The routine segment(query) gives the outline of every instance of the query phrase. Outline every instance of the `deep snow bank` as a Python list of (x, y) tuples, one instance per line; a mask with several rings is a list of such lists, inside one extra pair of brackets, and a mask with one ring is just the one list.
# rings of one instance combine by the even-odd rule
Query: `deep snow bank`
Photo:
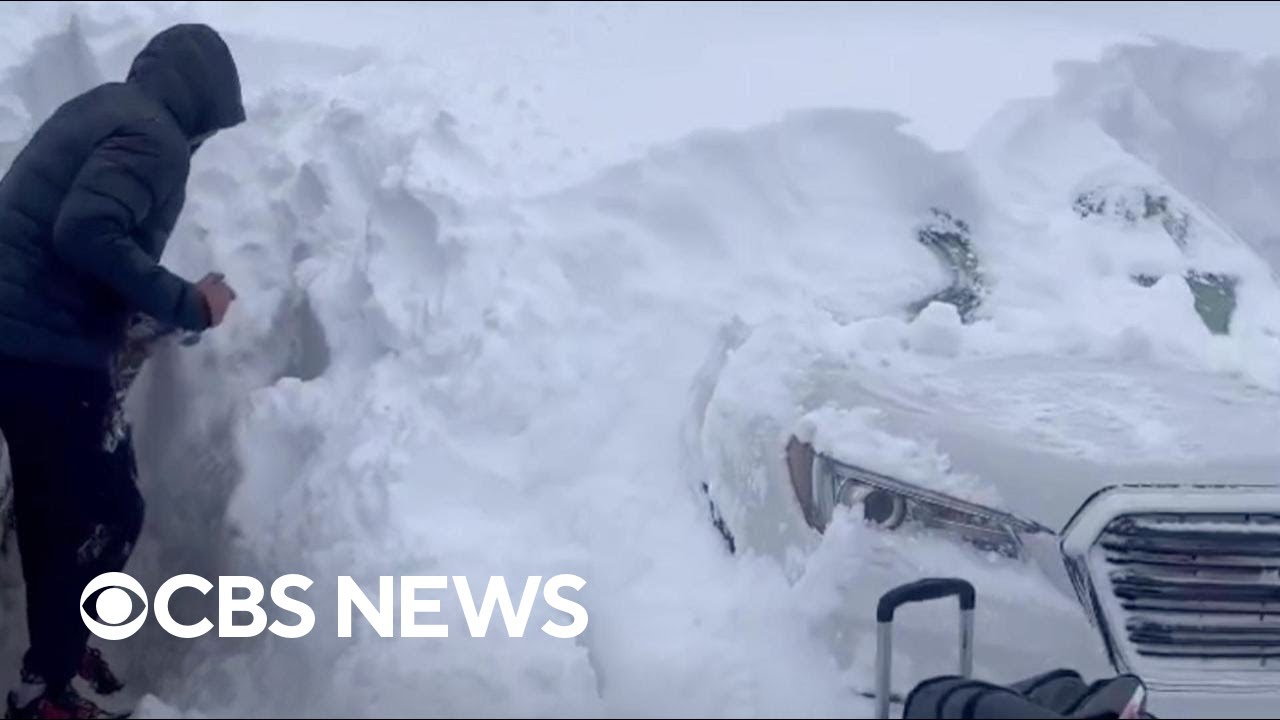
[[(1163, 361), (1241, 371), (1263, 384), (1276, 380), (1271, 324), (1277, 297), (1265, 266), (1211, 218), (1099, 124), (1054, 110), (1008, 114), (966, 155), (938, 153), (900, 131), (892, 115), (838, 110), (802, 112), (745, 132), (709, 131), (657, 148), (568, 189), (527, 198), (502, 147), (472, 137), (492, 117), (460, 114), (414, 62), (231, 36), (234, 51), (270, 72), (248, 76), (250, 123), (209, 143), (196, 158), (188, 208), (166, 261), (192, 278), (212, 267), (228, 273), (242, 297), (227, 324), (192, 349), (161, 354), (132, 398), (150, 520), (133, 570), (148, 588), (176, 573), (312, 576), (318, 629), (304, 641), (171, 640), (152, 628), (115, 650), (140, 686), (174, 707), (220, 714), (864, 714), (871, 639), (847, 629), (871, 607), (863, 581), (877, 567), (939, 572), (974, 559), (945, 544), (888, 541), (847, 520), (783, 560), (725, 553), (699, 490), (735, 465), (761, 497), (778, 492), (755, 475), (766, 446), (823, 401), (813, 368), (829, 380), (856, 367), (849, 358), (905, 363), (962, 355), (1044, 353), (1139, 354)], [(574, 643), (532, 634), (523, 639), (381, 640), (368, 631), (343, 641), (333, 635), (334, 578), (352, 573), (369, 588), (378, 574), (551, 575), (565, 571), (584, 576), (591, 629)], [(13, 149), (54, 98), (121, 73), (132, 51), (181, 8), (90, 9), (71, 30), (14, 50), (0, 106), (0, 153)], [(919, 306), (954, 280), (919, 234), (940, 216), (962, 218), (985, 267), (983, 298), (970, 319), (942, 304)], [(1030, 633), (1047, 617), (1069, 619), (1045, 641), (1085, 659), (1091, 644), (1070, 601), (1051, 595), (1037, 576), (993, 564), (981, 568), (984, 584), (1007, 600), (1033, 598), (1046, 615), (1008, 619)], [(1181, 276), (1194, 270), (1238, 276), (1242, 287), (1229, 335), (1210, 335)], [(882, 437), (886, 463), (915, 462), (925, 476), (942, 461)], [(1134, 188), (1152, 188), (1173, 214), (1129, 217)], [(994, 651), (978, 659), (984, 674), (1008, 676), (1029, 660)], [(904, 678), (948, 669), (950, 659), (933, 655), (900, 664)], [(2, 617), (6, 629), (21, 626), (12, 582)], [(772, 518), (724, 508), (765, 534)], [(67, 18), (31, 15), (23, 22), (60, 29)], [(6, 663), (15, 661), (19, 637), (6, 632)], [(463, 629), (461, 614), (446, 604), (447, 622)], [(195, 596), (183, 612), (209, 611)], [(1103, 210), (1081, 217), (1077, 200)]]
[[(828, 148), (870, 147), (861, 134), (885, 120), (854, 115), (803, 119), (757, 138), (695, 141), (635, 170), (669, 175), (693, 190), (688, 225), (660, 207), (674, 200), (656, 177), (630, 189), (626, 171), (555, 198), (519, 202), (503, 196), (489, 161), (468, 144), (411, 67), (381, 64), (320, 84), (299, 80), (252, 94), (252, 124), (208, 144), (197, 159), (187, 211), (173, 241), (169, 264), (190, 276), (216, 266), (233, 278), (242, 298), (233, 320), (194, 350), (162, 355), (133, 399), (150, 521), (134, 570), (148, 586), (181, 570), (203, 574), (302, 572), (319, 581), (309, 596), (320, 614), (318, 630), (304, 642), (173, 641), (151, 628), (131, 644), (127, 670), (168, 703), (215, 713), (281, 712), (518, 714), (838, 713), (862, 706), (834, 661), (810, 636), (805, 600), (770, 565), (728, 558), (682, 473), (674, 429), (683, 417), (688, 381), (729, 310), (749, 294), (768, 307), (749, 282), (800, 249), (804, 263), (825, 268), (828, 287), (807, 290), (797, 270), (770, 290), (782, 308), (813, 291), (839, 302), (833, 244), (848, 234), (831, 230), (808, 245), (788, 241), (807, 220), (802, 205), (824, 192), (820, 174), (785, 212), (759, 205), (777, 217), (734, 262), (717, 261), (731, 239), (703, 237), (696, 216), (728, 226), (740, 201), (771, 196), (779, 161), (840, 174), (839, 165), (803, 156), (807, 127), (829, 134)], [(577, 643), (543, 638), (388, 642), (365, 632), (349, 642), (332, 636), (333, 578), (350, 573), (367, 582), (378, 574), (546, 575), (573, 571), (587, 578), (592, 630)], [(763, 163), (754, 180), (722, 172), (723, 157)], [(709, 267), (711, 299), (690, 313), (686, 302)], [(638, 216), (608, 201), (611, 192), (643, 203)], [(918, 154), (928, 154), (886, 128), (878, 133)], [(655, 245), (651, 220), (674, 223)], [(702, 266), (670, 274), (683, 256)], [(839, 192), (824, 205), (841, 218)], [(73, 33), (59, 40), (79, 49), (82, 38)], [(461, 615), (446, 605), (449, 621), (461, 629)]]

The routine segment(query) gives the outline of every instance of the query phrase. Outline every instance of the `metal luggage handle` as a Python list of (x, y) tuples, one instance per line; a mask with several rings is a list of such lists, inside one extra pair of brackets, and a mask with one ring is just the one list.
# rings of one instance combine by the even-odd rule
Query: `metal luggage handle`
[(896, 610), (904, 604), (929, 601), (954, 596), (958, 597), (960, 613), (960, 649), (959, 674), (964, 677), (972, 675), (974, 613), (976, 602), (976, 593), (972, 584), (965, 580), (957, 578), (927, 578), (900, 586), (884, 594), (877, 604), (877, 632), (876, 663), (877, 669), (876, 718), (887, 719), (889, 715), (892, 651), (892, 623)]

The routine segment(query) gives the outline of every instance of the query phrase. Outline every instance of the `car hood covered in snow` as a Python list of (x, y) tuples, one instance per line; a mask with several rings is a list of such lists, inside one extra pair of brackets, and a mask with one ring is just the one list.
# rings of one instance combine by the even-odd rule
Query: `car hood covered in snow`
[[(953, 362), (938, 374), (858, 373), (831, 399), (850, 406), (875, 408), (873, 424), (880, 430), (947, 457), (943, 476), (979, 478), (990, 484), (987, 502), (1059, 531), (1094, 491), (1119, 484), (1273, 484), (1280, 481), (1280, 449), (1274, 439), (1280, 415), (1280, 396), (1224, 375), (1164, 367), (1148, 362), (1106, 362), (1078, 359), (1025, 356)], [(868, 462), (857, 452), (866, 419), (857, 415), (859, 421), (844, 429), (856, 437), (844, 438), (837, 418), (814, 433), (817, 445), (849, 463)]]
[(695, 434), (711, 470), (710, 496), (742, 545), (779, 557), (816, 542), (790, 484), (783, 449), (792, 434), (833, 459), (930, 490), (1010, 513), (1058, 532), (1092, 494), (1105, 487), (1127, 484), (1270, 484), (1280, 481), (1280, 450), (1273, 439), (1280, 412), (1280, 394), (1226, 372), (1213, 372), (1145, 357), (1117, 358), (1038, 354), (955, 357), (920, 352), (955, 341), (944, 330), (958, 328), (958, 317), (935, 306), (914, 323), (866, 322), (821, 335), (783, 324), (753, 329), (727, 351)]

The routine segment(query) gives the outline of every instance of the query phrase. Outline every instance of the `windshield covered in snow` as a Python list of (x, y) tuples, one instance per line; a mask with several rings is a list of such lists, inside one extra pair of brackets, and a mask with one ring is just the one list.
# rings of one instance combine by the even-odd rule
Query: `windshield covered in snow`
[[(967, 223), (950, 215), (947, 211), (933, 208), (930, 220), (915, 233), (918, 241), (930, 249), (951, 278), (949, 286), (909, 305), (911, 315), (916, 315), (931, 303), (938, 302), (954, 306), (963, 322), (970, 323), (976, 318), (987, 290), (981, 262)], [(1186, 253), (1193, 222), (1191, 212), (1170, 205), (1176, 201), (1150, 188), (1135, 186), (1115, 188), (1098, 188), (1078, 194), (1072, 206), (1081, 219), (1103, 218), (1133, 229), (1141, 223), (1157, 224), (1181, 253)], [(1236, 301), (1237, 276), (1229, 273), (1219, 273), (1191, 267), (1188, 260), (1188, 267), (1180, 274), (1190, 291), (1195, 310), (1208, 330), (1215, 335), (1228, 335)], [(1146, 272), (1136, 272), (1130, 277), (1141, 287), (1152, 288), (1162, 276)]]

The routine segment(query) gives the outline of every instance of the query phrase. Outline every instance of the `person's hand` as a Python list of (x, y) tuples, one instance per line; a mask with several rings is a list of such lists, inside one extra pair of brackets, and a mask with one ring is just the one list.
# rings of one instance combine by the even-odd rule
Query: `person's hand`
[(209, 273), (195, 285), (202, 296), (208, 309), (212, 328), (220, 325), (223, 320), (230, 305), (237, 298), (234, 290), (226, 283), (223, 275), (219, 273)]

